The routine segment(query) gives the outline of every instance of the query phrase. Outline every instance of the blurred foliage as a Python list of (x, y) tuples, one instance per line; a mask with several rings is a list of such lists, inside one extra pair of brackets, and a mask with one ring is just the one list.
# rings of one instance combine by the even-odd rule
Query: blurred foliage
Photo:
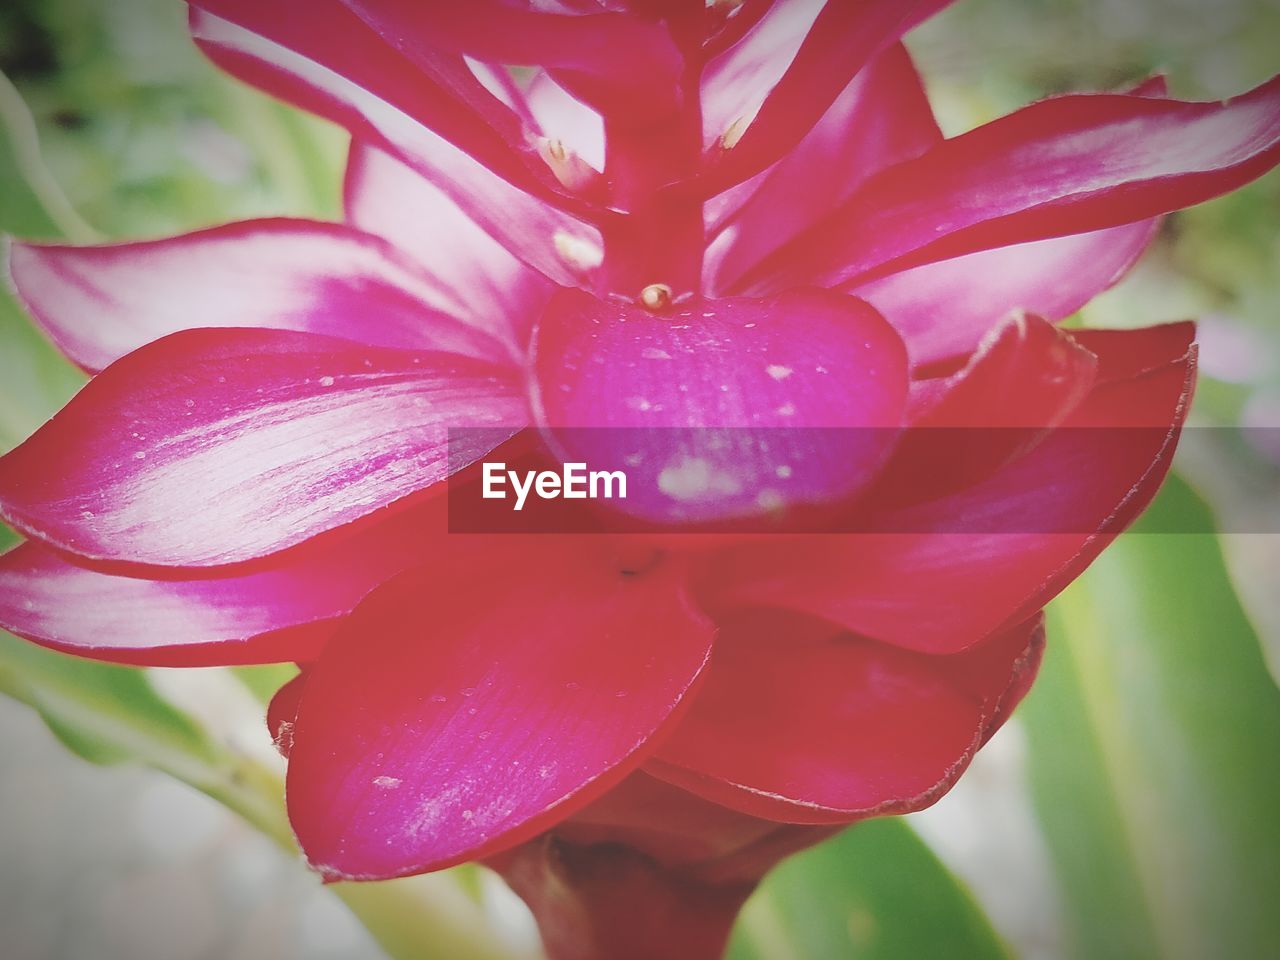
[(1280, 794), (1280, 696), (1268, 677), (1256, 639), (1231, 586), (1214, 536), (1152, 533), (1143, 530), (1194, 529), (1207, 521), (1205, 504), (1175, 477), (1131, 534), (1120, 539), (1052, 607), (1046, 664), (1021, 714), (1030, 732), (1032, 780), (1040, 822), (1053, 852), (1065, 901), (1071, 956), (1093, 960), (1128, 960), (1258, 956), (1262, 946), (1280, 943), (1280, 915), (1274, 906), (1280, 894)]
[[(1251, 956), (1280, 941), (1280, 914), (1269, 908), (1279, 894), (1280, 704), (1212, 536), (1145, 535), (1124, 538), (1054, 605), (1045, 672), (1020, 716), (1030, 732), (1032, 792), (1060, 890), (1067, 954), (1080, 958)], [(145, 238), (253, 216), (337, 216), (345, 135), (222, 76), (202, 59), (185, 37), (183, 5), (175, 0), (7, 0), (0, 17), (0, 107), (0, 231), (31, 238)], [(1067, 90), (1123, 88), (1156, 71), (1168, 71), (1173, 95), (1208, 99), (1243, 91), (1275, 73), (1280, 4), (1267, 0), (963, 0), (911, 37), (945, 130), (959, 132), (1039, 97)], [(965, 890), (902, 820), (867, 823), (783, 865), (752, 900), (734, 942), (733, 960), (827, 960), (916, 957), (1000, 958), (1007, 952)], [(1204, 331), (1239, 349), (1210, 349), (1194, 414), (1201, 422), (1234, 425), (1280, 409), (1280, 176), (1274, 173), (1235, 194), (1170, 217), (1156, 247), (1124, 283), (1086, 308), (1081, 319), (1094, 325), (1135, 326), (1207, 315)], [(248, 760), (157, 692), (146, 672), (78, 661), (0, 635), (0, 689), (37, 709), (67, 746), (94, 762), (142, 761), (222, 799), (288, 847), (276, 775)], [(502, 953), (476, 926), (473, 907), (449, 878), (338, 889), (393, 956), (497, 957)], [(0, 292), (0, 448), (18, 443), (75, 390), (84, 378), (40, 337), (7, 292)], [(1182, 464), (1218, 513), (1246, 482), (1256, 510), (1276, 508), (1277, 464), (1243, 443)], [(1186, 485), (1173, 483), (1155, 509), (1195, 519), (1207, 508)], [(237, 674), (262, 701), (293, 668), (261, 668)], [(1233, 564), (1257, 604), (1276, 601), (1258, 564)], [(1203, 520), (1165, 521), (1165, 528), (1200, 528)], [(0, 527), (0, 549), (15, 539)]]
[(745, 910), (726, 960), (894, 960), (951, 957), (967, 960), (1006, 960), (1010, 955), (968, 893), (900, 818), (867, 821), (781, 864), (769, 877)]
[(197, 53), (185, 34), (185, 5), (174, 0), (9, 0), (0, 14), (0, 70), (11, 78), (35, 115), (47, 164), (84, 218), (112, 238), (155, 236), (224, 221), (266, 215), (336, 215), (345, 135), (326, 124), (292, 110), (221, 75)]

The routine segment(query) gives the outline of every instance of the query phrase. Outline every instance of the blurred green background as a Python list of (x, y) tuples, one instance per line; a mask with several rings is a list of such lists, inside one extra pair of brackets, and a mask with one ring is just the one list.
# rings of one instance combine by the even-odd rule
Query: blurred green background
[[(749, 906), (732, 947), (735, 960), (1024, 956), (1078, 958), (1247, 958), (1280, 955), (1280, 669), (1279, 536), (1139, 533), (1126, 536), (1052, 607), (1049, 651), (1040, 681), (1016, 718), (953, 796), (927, 815), (864, 825), (782, 867)], [(336, 217), (345, 135), (217, 74), (186, 39), (184, 7), (171, 0), (7, 0), (0, 15), (0, 182), (0, 233), (83, 242), (157, 236), (264, 214)], [(1080, 322), (1130, 327), (1190, 317), (1202, 318), (1203, 373), (1192, 422), (1223, 429), (1191, 432), (1150, 527), (1248, 530), (1260, 514), (1280, 510), (1280, 453), (1260, 428), (1280, 427), (1280, 176), (1274, 173), (1231, 196), (1173, 216), (1133, 276), (1084, 310)], [(1163, 70), (1176, 97), (1211, 100), (1249, 89), (1280, 69), (1280, 3), (1249, 0), (964, 0), (910, 37), (945, 130), (956, 133), (1051, 92), (1123, 87)], [(0, 690), (37, 710), (63, 744), (94, 763), (142, 765), (176, 777), (238, 812), (287, 850), (290, 842), (280, 811), (278, 769), (227, 731), (228, 711), (200, 711), (190, 683), (174, 687), (160, 670), (143, 672), (73, 661), (0, 635)], [(390, 956), (456, 959), (527, 955), (517, 911), (477, 875), (461, 870), (444, 878), (336, 889)], [(41, 340), (7, 292), (0, 291), (0, 450), (20, 442), (77, 388), (81, 377)], [(198, 671), (211, 685), (230, 677), (260, 703), (288, 671)], [(0, 859), (0, 883), (22, 884), (14, 863)], [(24, 919), (0, 912), (7, 937)], [(255, 724), (260, 706), (239, 707)]]

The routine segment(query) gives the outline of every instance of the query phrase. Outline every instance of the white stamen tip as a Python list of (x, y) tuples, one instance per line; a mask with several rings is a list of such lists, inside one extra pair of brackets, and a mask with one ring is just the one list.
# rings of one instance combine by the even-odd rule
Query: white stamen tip
[(599, 180), (599, 174), (575, 152), (558, 139), (539, 137), (537, 141), (537, 151), (558, 181), (567, 188), (576, 192), (586, 192)]
[(553, 242), (556, 252), (565, 263), (581, 272), (587, 272), (600, 266), (603, 261), (603, 252), (599, 246), (587, 239), (575, 236), (563, 230), (557, 230), (553, 236)]
[(655, 283), (647, 286), (640, 292), (639, 301), (648, 310), (663, 310), (671, 305), (673, 297), (673, 290), (665, 284)]
[(739, 117), (737, 120), (733, 121), (721, 136), (721, 144), (724, 150), (731, 150), (737, 145), (748, 126), (748, 122), (746, 117)]

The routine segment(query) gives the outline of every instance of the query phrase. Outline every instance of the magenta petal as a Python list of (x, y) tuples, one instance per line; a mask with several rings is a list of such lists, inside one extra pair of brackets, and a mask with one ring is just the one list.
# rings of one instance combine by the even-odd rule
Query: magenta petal
[(32, 540), (0, 557), (0, 627), (44, 645), (94, 659), (152, 666), (191, 666), (313, 660), (339, 623), (372, 588), (420, 562), (441, 544), (446, 529), (445, 498), (437, 498), (340, 538), (323, 538), (259, 564), (251, 571), (208, 578), (179, 578), (153, 579), (113, 574), (78, 565)]
[(884, 496), (923, 500), (968, 486), (1028, 451), (1074, 411), (1098, 381), (1099, 359), (1070, 334), (1036, 317), (1018, 313), (989, 333), (964, 369), (951, 376), (914, 382), (910, 417), (911, 426), (878, 479), (878, 488)]
[(16, 290), (37, 320), (66, 354), (88, 370), (99, 370), (130, 351), (175, 331), (202, 327), (261, 327), (301, 330), (385, 346), (443, 350), (493, 359), (505, 356), (501, 343), (489, 336), (448, 288), (436, 278), (416, 275), (378, 238), (334, 225), (302, 221), (276, 220), (232, 224), (166, 240), (92, 247), (13, 244), (9, 265)]
[(818, 121), (854, 77), (877, 53), (894, 43), (913, 26), (951, 0), (868, 0), (858, 3), (828, 1), (814, 18), (813, 5), (805, 0), (786, 0), (777, 4), (739, 44), (712, 62), (702, 89), (707, 131), (712, 139), (727, 133), (734, 122), (742, 122), (732, 135), (737, 140), (712, 166), (702, 186), (709, 196), (764, 170), (792, 149)]
[(525, 93), (525, 102), (542, 135), (548, 138), (558, 140), (598, 171), (604, 170), (605, 141), (603, 119), (601, 115), (573, 96), (544, 71), (539, 71), (532, 78)]
[(721, 520), (802, 503), (823, 503), (842, 498), (872, 478), (894, 439), (894, 430), (900, 424), (907, 386), (902, 342), (875, 312), (856, 299), (818, 290), (797, 290), (764, 300), (695, 300), (660, 314), (567, 291), (553, 299), (535, 332), (536, 412), (561, 456), (600, 469), (622, 469), (629, 477), (628, 497), (620, 508), (650, 521), (673, 522)]
[(561, 81), (595, 108), (624, 114), (633, 122), (666, 115), (677, 106), (677, 86), (685, 63), (665, 25), (643, 17), (614, 12), (562, 14), (524, 8), (497, 0), (468, 0), (464, 3), (424, 3), (419, 0), (341, 0), (391, 45), (401, 50), (414, 62), (430, 67), (444, 50), (463, 53), (485, 62), (553, 67)]
[[(76, 566), (33, 541), (0, 556), (0, 627), (45, 646), (94, 659), (139, 665), (192, 666), (290, 661), (315, 657), (334, 628), (333, 618), (344, 611), (334, 597), (300, 593), (287, 575), (263, 574), (195, 581), (158, 581), (106, 574)], [(293, 595), (276, 592), (293, 585)]]
[(1177, 362), (1192, 350), (1196, 333), (1196, 325), (1191, 320), (1136, 329), (1076, 329), (1069, 331), (1073, 341), (1094, 353), (1098, 360), (1098, 377), (1100, 384), (1128, 380), (1159, 369), (1167, 364)]
[(357, 519), (444, 478), (489, 449), (447, 451), (446, 429), (456, 426), (519, 428), (525, 417), (522, 383), (514, 371), (452, 355), (391, 350), (296, 331), (211, 329), (177, 333), (142, 348), (107, 368), (34, 436), (0, 461), (0, 509), (15, 527), (66, 550), (94, 559), (181, 566), (222, 565), (263, 556)]
[(1066, 318), (1122, 278), (1154, 239), (1160, 221), (1153, 219), (1094, 232), (1003, 247), (909, 269), (853, 288), (851, 292), (876, 306), (905, 338), (914, 365), (922, 365), (971, 351), (991, 324), (1014, 310), (1023, 310), (1054, 321)]
[(706, 677), (687, 715), (644, 769), (700, 796), (749, 815), (794, 823), (843, 823), (873, 815), (908, 812), (931, 804), (955, 782), (990, 731), (1007, 691), (1018, 677), (1020, 664), (1043, 640), (1043, 621), (1038, 617), (960, 654), (939, 657), (908, 652), (840, 632), (836, 627), (776, 613), (751, 613), (725, 625)]
[(865, 282), (892, 272), (977, 251), (1133, 223), (1215, 197), (1247, 183), (1275, 165), (1280, 154), (1280, 81), (1279, 77), (1249, 93), (1221, 103), (1180, 102), (1151, 96), (1105, 94), (1064, 96), (1034, 104), (947, 142), (872, 179), (828, 218), (755, 267), (741, 285), (748, 290), (766, 290), (804, 281), (833, 286)]
[[(474, 326), (524, 350), (530, 329), (551, 291), (552, 283), (483, 229), (464, 209), (419, 173), (380, 149), (356, 143), (352, 147), (345, 180), (346, 219), (354, 226), (386, 239), (429, 278), (430, 284), (444, 294), (451, 310)], [(550, 229), (550, 225), (515, 214), (509, 219), (513, 230), (522, 225), (529, 231), (527, 246), (509, 234), (503, 239), (522, 250), (537, 250), (536, 261), (566, 277), (564, 261), (555, 258), (554, 245), (539, 228)], [(529, 196), (520, 193), (521, 203), (538, 207), (540, 213), (556, 220), (562, 217)], [(503, 183), (498, 195), (517, 191)], [(473, 162), (457, 153), (454, 158), (469, 165)]]
[[(502, 302), (521, 301), (540, 287), (535, 271), (563, 285), (577, 285), (598, 262), (602, 244), (600, 232), (512, 186), (444, 141), (437, 141), (429, 152), (418, 157), (415, 167), (407, 166), (384, 151), (358, 143), (353, 146), (346, 176), (345, 197), (348, 219), (356, 226), (389, 239), (439, 279), (457, 281), (448, 271), (458, 269), (482, 283), (474, 308)], [(496, 287), (503, 277), (515, 283), (515, 291), (499, 291)], [(509, 326), (526, 329), (532, 321), (512, 317)], [(455, 281), (451, 284), (459, 291), (470, 289)]]
[[(335, 626), (333, 618), (344, 611), (335, 597), (301, 592), (288, 575), (264, 574), (193, 581), (159, 581), (106, 574), (75, 565), (33, 541), (0, 556), (0, 627), (45, 646), (98, 660), (150, 666), (196, 666), (276, 662), (314, 658)], [(345, 585), (334, 576), (328, 584), (317, 582), (315, 588)], [(278, 592), (293, 586), (292, 595)]]
[(292, 823), (310, 863), (332, 878), (383, 878), (426, 871), (491, 854), (526, 840), (604, 792), (638, 764), (640, 750), (671, 721), (708, 658), (713, 629), (689, 604), (680, 585), (681, 572), (668, 563), (634, 576), (621, 575), (602, 538), (547, 538), (507, 537), (501, 547), (486, 540), (473, 550), (461, 537), (463, 555), (392, 582), (364, 602), (310, 672), (295, 724), (287, 793)]
[(1075, 340), (1072, 332), (1060, 330), (1039, 317), (1018, 313), (991, 329), (963, 369), (951, 376), (920, 384), (930, 390), (918, 393), (912, 419), (913, 426), (927, 428), (1051, 428), (1064, 420), (1095, 385), (1099, 359)]
[(716, 143), (735, 122), (749, 120), (757, 114), (761, 105), (789, 67), (822, 9), (823, 3), (809, 0), (779, 0), (767, 5), (767, 11), (739, 41), (709, 60), (701, 76), (700, 87), (704, 139), (706, 147), (713, 148)]
[(266, 720), (268, 730), (279, 753), (287, 759), (291, 752), (293, 741), (293, 730), (298, 708), (305, 685), (307, 674), (305, 670), (280, 687), (273, 696), (269, 704)]
[[(948, 653), (962, 650), (993, 631), (1025, 619), (1054, 597), (1150, 502), (1168, 470), (1194, 381), (1194, 348), (1178, 359), (1130, 378), (1102, 381), (1063, 425), (1026, 455), (969, 488), (912, 506), (889, 508), (873, 499), (864, 506), (876, 532), (792, 538), (724, 550), (715, 559), (701, 595), (710, 609), (766, 606), (799, 611), (829, 619), (854, 632), (922, 653)], [(1177, 325), (1151, 331), (1135, 331), (1130, 338), (1158, 350), (1183, 340), (1185, 329)], [(911, 500), (909, 470), (888, 494), (891, 500)], [(1103, 341), (1088, 344), (1100, 358), (1100, 373), (1110, 364)], [(927, 491), (937, 481), (923, 476), (915, 482)], [(1121, 341), (1115, 348), (1123, 359), (1127, 348)]]
[(200, 48), (221, 68), (256, 87), (342, 125), (359, 137), (378, 141), (411, 163), (425, 162), (446, 142), (511, 183), (540, 197), (580, 206), (568, 197), (547, 167), (524, 140), (520, 117), (487, 90), (458, 54), (437, 54), (427, 62), (412, 62), (382, 39), (337, 0), (313, 0), (303, 16), (282, 0), (199, 0), (192, 3), (191, 31)]
[(832, 206), (849, 197), (867, 178), (889, 166), (921, 154), (942, 139), (915, 67), (903, 46), (894, 43), (859, 73), (798, 145), (763, 175), (709, 204), (715, 210), (731, 204), (740, 189), (750, 195), (722, 227), (724, 232), (709, 249), (706, 276), (713, 292), (733, 293), (733, 278), (831, 211)]

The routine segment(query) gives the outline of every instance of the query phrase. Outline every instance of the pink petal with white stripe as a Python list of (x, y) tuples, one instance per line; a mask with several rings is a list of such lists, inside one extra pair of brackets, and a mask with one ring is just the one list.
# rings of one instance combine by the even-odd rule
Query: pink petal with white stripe
[(438, 498), (341, 538), (327, 538), (291, 551), (249, 572), (207, 578), (151, 579), (100, 571), (76, 564), (37, 542), (27, 542), (0, 557), (0, 627), (48, 647), (99, 660), (151, 666), (194, 666), (310, 660), (316, 657), (339, 623), (371, 589), (441, 549), (446, 528), (444, 498)]
[(600, 114), (577, 99), (560, 85), (544, 70), (534, 75), (525, 93), (525, 101), (543, 136), (558, 140), (598, 171), (604, 170), (605, 141), (603, 119)]
[[(438, 187), (381, 149), (357, 143), (352, 145), (345, 183), (346, 219), (354, 226), (385, 239), (429, 278), (429, 283), (446, 297), (451, 309), (479, 329), (490, 332), (508, 346), (522, 352), (533, 323), (554, 286), (544, 275), (525, 264), (485, 231)], [(553, 256), (554, 241), (543, 236), (540, 244)]]
[(870, 176), (891, 165), (917, 156), (943, 139), (914, 66), (903, 46), (895, 44), (875, 58), (845, 89), (801, 143), (759, 178), (743, 205), (727, 217), (723, 234), (709, 247), (706, 274), (712, 292), (733, 293), (733, 278), (830, 212), (832, 206), (846, 199)]
[(144, 344), (180, 330), (205, 327), (261, 327), (308, 331), (384, 346), (442, 350), (495, 359), (507, 355), (499, 341), (488, 335), (455, 294), (437, 279), (416, 274), (388, 245), (375, 237), (335, 225), (303, 221), (271, 220), (232, 224), (169, 239), (94, 247), (13, 244), (8, 262), (14, 285), (29, 310), (62, 351), (82, 366), (94, 372)]
[(600, 9), (589, 13), (564, 13), (525, 9), (499, 0), (469, 0), (465, 3), (423, 3), (418, 0), (341, 0), (390, 44), (424, 67), (432, 66), (446, 50), (495, 63), (553, 67), (558, 79), (595, 108), (625, 116), (633, 122), (661, 118), (675, 109), (684, 60), (666, 25), (651, 18)]
[(356, 136), (377, 141), (427, 173), (437, 165), (437, 154), (453, 151), (473, 159), (495, 179), (504, 180), (541, 198), (581, 210), (583, 206), (567, 194), (524, 137), (520, 118), (482, 85), (459, 55), (439, 56), (428, 71), (404, 58), (336, 0), (317, 0), (302, 18), (280, 0), (203, 0), (191, 9), (191, 31), (198, 45), (218, 66), (254, 86), (344, 126)]
[(514, 434), (526, 417), (521, 376), (512, 370), (453, 355), (386, 349), (298, 331), (211, 329), (177, 333), (135, 351), (102, 372), (33, 437), (0, 460), (0, 511), (14, 526), (57, 547), (92, 559), (167, 566), (214, 566), (258, 558), (359, 519), (427, 487), (487, 452), (485, 448), (448, 451), (446, 431), (451, 427), (490, 427)]
[(1065, 96), (1037, 103), (944, 143), (916, 159), (891, 168), (871, 180), (819, 224), (775, 252), (743, 278), (742, 287), (748, 291), (767, 290), (809, 281), (832, 287), (859, 284), (908, 268), (985, 250), (1134, 223), (1224, 194), (1261, 175), (1280, 161), (1280, 77), (1250, 92), (1222, 103), (1179, 102), (1146, 95), (1093, 94)]
[[(731, 146), (723, 151), (713, 147), (711, 166), (700, 184), (705, 196), (713, 195), (762, 171), (787, 154), (819, 120), (855, 76), (875, 55), (900, 39), (905, 32), (951, 0), (866, 0), (860, 3), (806, 0), (782, 0), (734, 47), (712, 63), (703, 84), (704, 131), (712, 141), (729, 133)], [(797, 46), (797, 33), (805, 31)]]
[(1066, 318), (1121, 279), (1148, 248), (1157, 233), (1158, 218), (1094, 232), (1003, 247), (909, 269), (865, 284), (852, 286), (849, 291), (875, 305), (905, 338), (915, 367), (971, 351), (994, 322), (1018, 309), (1055, 321)]
[(743, 131), (789, 67), (825, 4), (825, 0), (778, 0), (737, 43), (709, 61), (701, 76), (701, 103), (705, 146), (710, 149), (737, 122)]

